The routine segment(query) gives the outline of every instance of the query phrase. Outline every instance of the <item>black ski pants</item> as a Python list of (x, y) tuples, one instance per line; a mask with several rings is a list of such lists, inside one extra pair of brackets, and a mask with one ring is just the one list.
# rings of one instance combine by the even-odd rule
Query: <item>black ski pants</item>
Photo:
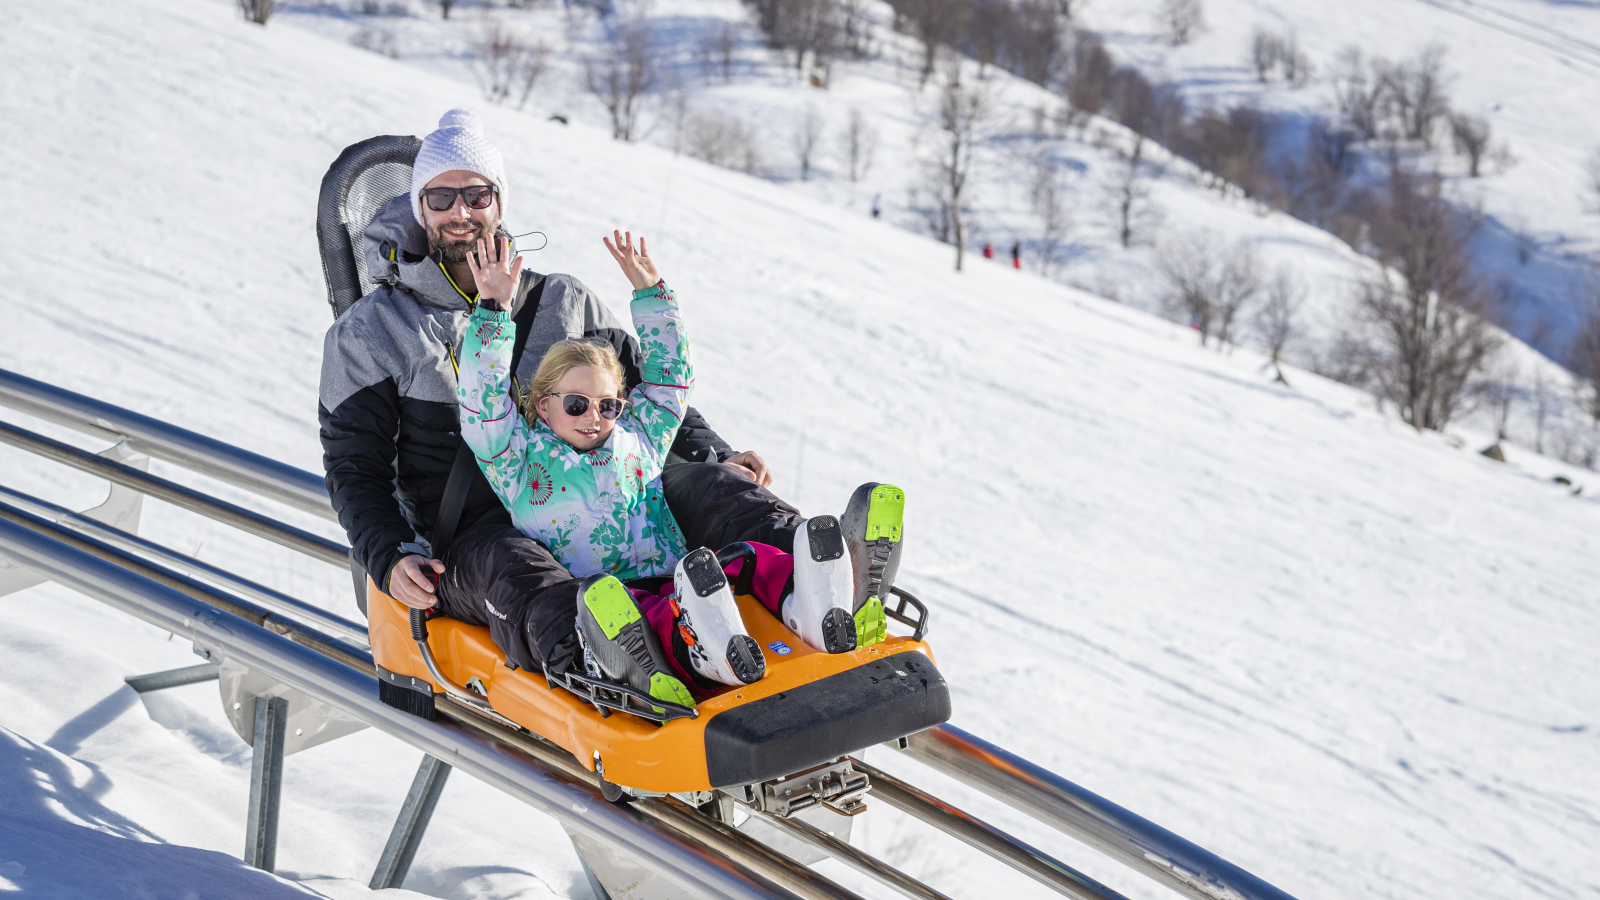
[[(569, 659), (575, 648), (575, 620), (579, 581), (541, 543), (509, 526), (504, 516), (485, 516), (458, 535), (443, 558), (446, 567), (436, 591), (442, 611), (454, 619), (489, 627), (494, 640), (515, 667), (537, 672), (545, 660)], [(683, 533), (688, 548), (708, 547), (714, 550), (739, 541), (763, 542), (792, 553), (794, 532), (805, 518), (798, 511), (730, 466), (708, 463), (681, 463), (664, 469), (662, 480), (665, 499)]]

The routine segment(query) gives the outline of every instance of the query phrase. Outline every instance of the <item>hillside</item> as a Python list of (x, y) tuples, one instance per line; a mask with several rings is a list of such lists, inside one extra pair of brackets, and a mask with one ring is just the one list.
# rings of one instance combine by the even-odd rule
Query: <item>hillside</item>
[[(465, 1), (442, 19), (436, 2), (373, 2), (283, 4), (272, 25), (301, 28), (391, 56), (414, 68), (408, 78), (492, 85), (484, 47), (543, 48), (541, 75), (532, 84), (514, 79), (503, 105), (533, 119), (558, 118), (608, 130), (612, 122), (585, 80), (590, 60), (604, 59), (613, 37), (632, 27), (649, 36), (655, 88), (640, 97), (634, 139), (743, 170), (835, 208), (835, 215), (860, 215), (879, 201), (885, 222), (918, 234), (932, 234), (938, 206), (930, 201), (929, 164), (941, 143), (933, 127), (943, 75), (920, 81), (921, 43), (892, 29), (893, 11), (881, 0), (855, 1), (865, 53), (840, 52), (826, 67), (794, 67), (791, 55), (769, 49), (748, 5), (735, 0), (628, 0), (607, 4)], [(1578, 404), (1584, 391), (1559, 364), (1580, 318), (1587, 225), (1581, 176), (1588, 126), (1562, 114), (1593, 81), (1584, 71), (1562, 71), (1563, 57), (1527, 56), (1527, 42), (1435, 28), (1437, 18), (1459, 27), (1461, 19), (1415, 1), (1371, 16), (1346, 17), (1300, 47), (1316, 68), (1308, 86), (1256, 81), (1244, 62), (1245, 43), (1256, 24), (1281, 34), (1321, 24), (1312, 15), (1245, 4), (1207, 4), (1209, 19), (1191, 44), (1173, 50), (1156, 37), (1155, 4), (1078, 5), (1080, 22), (1102, 32), (1117, 64), (1129, 63), (1179, 92), (1191, 119), (1208, 109), (1247, 105), (1275, 117), (1269, 157), (1294, 159), (1313, 119), (1337, 120), (1334, 98), (1340, 40), (1399, 61), (1431, 39), (1460, 50), (1445, 57), (1445, 81), (1455, 107), (1474, 114), (1512, 95), (1522, 104), (1492, 116), (1493, 147), (1510, 146), (1521, 162), (1508, 166), (1486, 159), (1480, 179), (1468, 179), (1441, 133), (1440, 154), (1406, 154), (1422, 171), (1444, 166), (1448, 194), (1457, 204), (1483, 206), (1486, 217), (1473, 246), (1496, 308), (1516, 335), (1479, 376), (1457, 423), (1578, 464), (1593, 466), (1600, 434)], [(1107, 117), (1070, 114), (1062, 92), (968, 60), (962, 76), (988, 97), (964, 202), (971, 246), (967, 266), (1009, 265), (1009, 248), (1018, 245), (1025, 269), (1139, 309), (1184, 322), (1162, 261), (1190, 256), (1253, 256), (1263, 287), (1281, 273), (1304, 297), (1284, 353), (1299, 366), (1326, 373), (1340, 371), (1340, 338), (1359, 318), (1354, 298), (1376, 267), (1341, 238), (1276, 210), (1147, 140), (1130, 165), (1136, 135)], [(1386, 145), (1378, 142), (1352, 149), (1351, 186), (1382, 181)], [(860, 120), (868, 153), (853, 177), (845, 142), (852, 120)], [(1234, 341), (1264, 347), (1262, 325), (1248, 308), (1234, 327)], [(1037, 186), (1049, 182), (1059, 204), (1055, 237), (1049, 239)], [(817, 134), (809, 173), (802, 173), (796, 146), (809, 121)], [(1457, 79), (1469, 52), (1483, 73), (1517, 73)], [(1367, 33), (1381, 27), (1392, 37), (1368, 47)], [(1498, 395), (1510, 397), (1505, 423), (1498, 419)], [(986, 243), (998, 252), (994, 262), (977, 258)], [(1121, 199), (1130, 196), (1125, 243)], [(1580, 27), (1586, 13), (1566, 13)], [(1073, 65), (1064, 50), (1056, 67)], [(1564, 123), (1540, 132), (1539, 121)]]
[[(778, 472), (777, 491), (809, 512), (834, 511), (867, 478), (903, 485), (911, 502), (903, 583), (933, 606), (932, 641), (955, 693), (955, 722), (1163, 824), (1301, 897), (1586, 897), (1600, 889), (1586, 850), (1600, 843), (1600, 710), (1596, 706), (1600, 503), (1549, 482), (1588, 474), (1527, 453), (1496, 465), (1450, 436), (1414, 433), (1352, 390), (1292, 368), (1290, 390), (1272, 383), (1258, 353), (1201, 351), (1187, 329), (1088, 292), (995, 265), (951, 272), (949, 247), (841, 205), (648, 145), (612, 142), (608, 130), (479, 106), (508, 159), (513, 229), (550, 235), (530, 265), (577, 274), (621, 310), (626, 288), (598, 241), (613, 225), (644, 232), (683, 302), (697, 348), (697, 406), (735, 446), (762, 451)], [(12, 131), (0, 148), (17, 214), (0, 219), (1, 306), (17, 339), (0, 345), (0, 365), (319, 471), (314, 399), (327, 314), (313, 234), (316, 184), (341, 147), (377, 133), (425, 133), (445, 108), (476, 102), (477, 89), (297, 28), (248, 26), (213, 0), (150, 0), (136, 8), (63, 0), (0, 8), (7, 69), (0, 107)], [(188, 647), (69, 592), (48, 586), (0, 598), (10, 616), (0, 670), (0, 823), (15, 830), (40, 817), (126, 838), (238, 854), (249, 754), (227, 728), (210, 685), (182, 688), (140, 704), (121, 677), (193, 663)], [(288, 759), (280, 875), (333, 897), (361, 895), (416, 761), (413, 752), (367, 731)], [(408, 888), (449, 898), (586, 896), (576, 862), (555, 825), (461, 776), (451, 782)], [(346, 575), (152, 502), (142, 534), (353, 616)], [(856, 840), (959, 898), (1032, 895), (1031, 884), (879, 809)], [(1163, 894), (1032, 823), (879, 751), (873, 759), (1141, 899)], [(4, 484), (81, 508), (97, 502), (105, 488), (0, 447)], [(28, 845), (0, 850), (0, 878), (54, 869)], [(278, 516), (329, 534), (327, 525), (277, 509)], [(91, 838), (54, 854), (99, 852)], [(156, 462), (157, 474), (201, 483)]]

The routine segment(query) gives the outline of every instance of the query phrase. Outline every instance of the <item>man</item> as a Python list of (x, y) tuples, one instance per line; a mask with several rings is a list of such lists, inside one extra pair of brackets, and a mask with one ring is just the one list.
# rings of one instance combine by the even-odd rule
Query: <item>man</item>
[[(410, 192), (382, 208), (366, 231), (364, 251), (369, 277), (380, 284), (330, 327), (326, 339), (318, 411), (328, 490), (357, 562), (391, 596), (413, 608), (440, 607), (449, 616), (487, 626), (513, 666), (536, 670), (547, 661), (565, 667), (575, 655), (574, 619), (578, 584), (539, 542), (521, 535), (469, 456), (466, 460), (469, 486), (449, 548), (436, 555), (425, 542), (438, 539), (442, 500), (460, 447), (454, 356), (478, 292), (467, 257), (478, 241), (499, 232), (509, 196), (501, 154), (485, 137), (476, 113), (460, 109), (448, 112), (418, 150)], [(678, 461), (662, 476), (667, 503), (681, 523), (698, 515), (713, 516), (726, 534), (739, 534), (776, 508), (799, 514), (766, 489), (772, 478), (758, 453), (735, 453), (691, 407), (671, 451)], [(606, 342), (616, 350), (631, 384), (639, 379), (637, 341), (587, 287), (569, 275), (523, 272), (508, 310), (515, 316), (536, 303), (515, 378), (525, 384), (552, 343), (581, 337)], [(787, 551), (793, 544), (776, 535), (767, 541)]]

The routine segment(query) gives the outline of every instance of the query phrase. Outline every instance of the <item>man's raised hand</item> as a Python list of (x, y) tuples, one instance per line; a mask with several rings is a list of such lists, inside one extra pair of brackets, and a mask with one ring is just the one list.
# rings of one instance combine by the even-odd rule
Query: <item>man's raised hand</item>
[(647, 250), (644, 237), (639, 238), (637, 250), (635, 249), (631, 232), (624, 233), (614, 230), (612, 238), (603, 238), (603, 242), (623, 271), (636, 291), (651, 287), (660, 282), (661, 278)]
[(522, 255), (511, 258), (509, 239), (505, 235), (497, 233), (488, 239), (479, 238), (476, 250), (468, 255), (468, 263), (471, 268), (480, 299), (484, 301), (493, 301), (492, 306), (508, 312), (517, 287), (523, 263)]

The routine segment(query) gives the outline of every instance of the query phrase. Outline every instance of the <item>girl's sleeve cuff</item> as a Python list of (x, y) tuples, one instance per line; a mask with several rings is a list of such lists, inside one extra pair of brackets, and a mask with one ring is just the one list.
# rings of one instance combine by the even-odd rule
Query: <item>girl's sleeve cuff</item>
[(659, 281), (654, 285), (634, 291), (632, 299), (637, 300), (645, 299), (650, 297), (669, 294), (670, 290), (667, 288), (663, 279)]
[(473, 313), (474, 318), (487, 322), (504, 324), (512, 321), (510, 313), (502, 310), (492, 309), (480, 301), (476, 306)]

